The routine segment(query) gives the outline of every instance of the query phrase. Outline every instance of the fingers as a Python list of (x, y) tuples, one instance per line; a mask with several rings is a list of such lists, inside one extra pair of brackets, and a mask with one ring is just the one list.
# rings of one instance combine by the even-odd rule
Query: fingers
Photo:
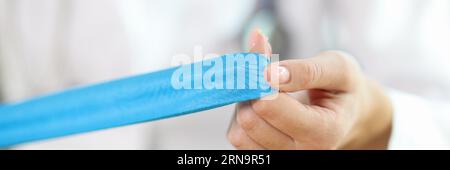
[(334, 146), (338, 138), (342, 135), (341, 131), (338, 127), (337, 114), (333, 111), (329, 109), (317, 106), (304, 105), (285, 93), (279, 93), (273, 100), (256, 100), (252, 102), (252, 108), (258, 116), (283, 133), (291, 137), (296, 141), (300, 142), (297, 146), (302, 146), (305, 148), (314, 148), (319, 147)]
[(227, 134), (227, 137), (229, 141), (236, 149), (247, 150), (259, 150), (266, 149), (260, 145), (248, 136), (245, 132), (235, 120), (235, 118), (233, 118), (233, 121)]
[(257, 115), (253, 110), (248, 102), (239, 106), (236, 117), (237, 122), (240, 126), (245, 132), (248, 136), (262, 146), (268, 149), (295, 149), (295, 144), (292, 138), (285, 134), (280, 131), (269, 124)]
[(259, 28), (253, 30), (250, 36), (249, 45), (250, 49), (248, 50), (251, 52), (265, 54), (265, 56), (270, 57), (272, 53), (272, 49), (267, 37), (264, 35), (263, 34)]
[(352, 89), (354, 84), (353, 83), (358, 76), (359, 71), (357, 66), (350, 57), (346, 54), (339, 52), (329, 51), (331, 52), (324, 52), (315, 57), (307, 59), (303, 59), (287, 60), (272, 64), (266, 68), (266, 80), (274, 87), (282, 91), (288, 92), (292, 92), (305, 89), (317, 89), (341, 91), (347, 91)]
[[(251, 138), (250, 138), (246, 132), (238, 123), (236, 119), (236, 114), (235, 117), (231, 120), (233, 121), (229, 130), (228, 134), (228, 138), (231, 143), (238, 149), (265, 149), (265, 148), (256, 142)], [(268, 43), (268, 38), (264, 35), (263, 34), (260, 29), (254, 29), (251, 34), (250, 36), (249, 43), (249, 48), (250, 46), (249, 52), (251, 52), (263, 54), (268, 57), (270, 57), (272, 52), (271, 46), (269, 42)], [(248, 104), (246, 108), (249, 108)], [(239, 105), (243, 103), (238, 104)]]
[(258, 100), (252, 101), (251, 105), (240, 103), (236, 115), (233, 119), (232, 125), (228, 133), (228, 138), (233, 145), (239, 149), (328, 149), (332, 149), (338, 144), (338, 139), (342, 137), (344, 133), (337, 119), (337, 114), (333, 111), (322, 107), (303, 105), (293, 98), (284, 93), (279, 93), (278, 96), (270, 100)]

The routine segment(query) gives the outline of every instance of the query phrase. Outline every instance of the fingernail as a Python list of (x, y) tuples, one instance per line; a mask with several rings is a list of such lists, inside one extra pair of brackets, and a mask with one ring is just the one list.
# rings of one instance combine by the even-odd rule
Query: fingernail
[(273, 83), (277, 83), (284, 84), (290, 81), (290, 75), (289, 71), (286, 67), (280, 66), (273, 66), (269, 72), (271, 74), (266, 75), (267, 77), (267, 81)]
[(277, 70), (279, 77), (279, 82), (283, 84), (288, 82), (290, 78), (290, 74), (289, 71), (286, 67), (278, 66)]

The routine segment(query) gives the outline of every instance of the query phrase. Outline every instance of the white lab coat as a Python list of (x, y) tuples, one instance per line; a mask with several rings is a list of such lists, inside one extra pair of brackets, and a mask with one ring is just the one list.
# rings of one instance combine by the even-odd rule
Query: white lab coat
[[(77, 85), (90, 83), (169, 67), (173, 55), (182, 53), (192, 55), (195, 45), (203, 46), (203, 53), (223, 53), (241, 51), (239, 33), (255, 2), (234, 0), (222, 1), (199, 0), (181, 1), (99, 0), (95, 1), (83, 0), (62, 1), (52, 0), (0, 0), (0, 78), (3, 98), (11, 102)], [(446, 47), (450, 40), (450, 2), (445, 0), (399, 0), (395, 1), (381, 0), (286, 0), (277, 2), (277, 11), (291, 41), (290, 58), (309, 57), (322, 50), (339, 49), (353, 54), (361, 64), (366, 73), (389, 88), (394, 107), (394, 120), (390, 149), (450, 148), (450, 98), (450, 67), (446, 67), (450, 61), (450, 49)], [(225, 136), (234, 106), (230, 105), (220, 108), (175, 118), (77, 135), (20, 145), (15, 149), (232, 149)]]

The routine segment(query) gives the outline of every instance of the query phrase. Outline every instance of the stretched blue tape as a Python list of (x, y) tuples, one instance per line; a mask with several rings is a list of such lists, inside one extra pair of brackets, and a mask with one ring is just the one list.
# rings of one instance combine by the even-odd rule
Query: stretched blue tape
[[(264, 80), (263, 75), (264, 68), (269, 62), (264, 56), (254, 53), (238, 53), (221, 56), (217, 58), (171, 68), (155, 72), (116, 80), (89, 86), (76, 88), (53, 94), (17, 103), (7, 104), (0, 107), (0, 147), (4, 147), (32, 141), (91, 131), (166, 118), (214, 108), (237, 102), (255, 99), (273, 93)], [(193, 74), (179, 77), (173, 75), (179, 74), (183, 69)], [(242, 80), (246, 83), (242, 86), (238, 85)], [(201, 83), (206, 81), (213, 83), (208, 85)], [(241, 57), (251, 60), (242, 62)], [(239, 76), (241, 72), (245, 72), (245, 77)], [(185, 82), (180, 84), (174, 86), (174, 82)], [(206, 75), (211, 76), (209, 80), (205, 79)], [(250, 62), (253, 58), (257, 62)], [(232, 75), (232, 79), (227, 78)], [(254, 82), (257, 85), (255, 89)]]

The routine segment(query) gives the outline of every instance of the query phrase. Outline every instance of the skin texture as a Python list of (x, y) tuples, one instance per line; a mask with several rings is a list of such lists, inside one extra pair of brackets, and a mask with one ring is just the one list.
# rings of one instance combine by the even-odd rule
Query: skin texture
[[(335, 51), (327, 51), (310, 58), (281, 61), (270, 65), (265, 69), (265, 78), (273, 88), (279, 89), (279, 93), (262, 99), (239, 103), (227, 134), (230, 143), (237, 149), (386, 149), (389, 141), (391, 125), (392, 110), (390, 102), (383, 90), (376, 82), (370, 80), (363, 74), (358, 65), (351, 56), (343, 52)], [(251, 35), (249, 44), (251, 48), (249, 52), (265, 53), (268, 57), (272, 52), (268, 39), (256, 28)]]

